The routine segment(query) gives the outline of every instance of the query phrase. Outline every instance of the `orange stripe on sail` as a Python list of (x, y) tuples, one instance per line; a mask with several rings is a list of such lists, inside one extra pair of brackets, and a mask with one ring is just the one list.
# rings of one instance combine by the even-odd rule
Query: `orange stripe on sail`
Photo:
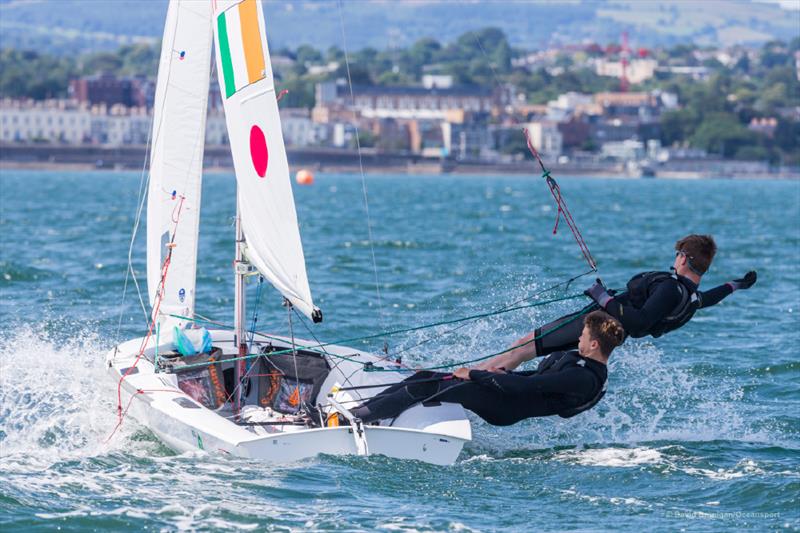
[(263, 53), (262, 40), (259, 29), (257, 8), (258, 10), (258, 6), (256, 0), (244, 0), (238, 5), (241, 30), (242, 40), (248, 75), (248, 82), (253, 83), (265, 77), (265, 62)]

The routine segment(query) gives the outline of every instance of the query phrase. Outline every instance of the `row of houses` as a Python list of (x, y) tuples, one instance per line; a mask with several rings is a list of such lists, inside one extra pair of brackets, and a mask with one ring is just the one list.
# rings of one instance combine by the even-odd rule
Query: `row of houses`
[[(352, 91), (344, 82), (323, 82), (316, 85), (316, 104), (314, 108), (281, 108), (284, 137), (287, 145), (297, 147), (318, 146), (353, 148), (356, 142), (379, 150), (467, 160), (500, 161), (513, 157), (511, 147), (519, 144), (519, 133), (522, 126), (529, 128), (534, 146), (551, 157), (589, 148), (597, 150), (610, 143), (608, 154), (616, 153), (613, 143), (644, 142), (657, 138), (661, 112), (678, 106), (677, 96), (665, 92), (580, 94), (568, 92), (543, 105), (527, 105), (512, 85), (493, 88), (454, 85), (450, 76), (426, 76), (421, 87), (354, 86)], [(4, 100), (0, 102), (0, 140), (7, 142), (40, 142), (107, 145), (144, 144), (148, 141), (151, 118), (148, 106), (126, 106), (119, 102), (94, 104), (74, 98), (41, 102)], [(212, 145), (227, 145), (226, 123), (217, 99), (210, 99), (205, 142)]]

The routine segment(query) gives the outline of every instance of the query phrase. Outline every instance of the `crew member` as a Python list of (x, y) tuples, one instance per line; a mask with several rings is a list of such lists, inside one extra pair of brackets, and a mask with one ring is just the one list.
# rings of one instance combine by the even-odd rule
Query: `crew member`
[(607, 361), (614, 348), (623, 342), (625, 335), (621, 323), (602, 311), (594, 311), (581, 318), (582, 328), (576, 350), (556, 352), (541, 361), (536, 371), (510, 372), (503, 369), (484, 370), (460, 368), (451, 374), (422, 371), (385, 390), (351, 412), (365, 423), (394, 418), (416, 403), (439, 402), (459, 403), (491, 424), (501, 426), (510, 425), (527, 418), (556, 415), (567, 418), (589, 409), (598, 403), (605, 393), (607, 377)]
[(542, 356), (558, 351), (573, 349), (577, 346), (582, 326), (580, 316), (597, 309), (602, 309), (621, 322), (627, 334), (634, 338), (649, 336), (657, 337), (681, 327), (689, 321), (697, 310), (715, 305), (737, 290), (750, 288), (757, 280), (756, 271), (750, 271), (742, 278), (731, 281), (707, 291), (698, 291), (701, 278), (708, 270), (716, 252), (716, 245), (711, 235), (698, 235), (692, 234), (681, 239), (675, 243), (676, 256), (671, 272), (645, 272), (636, 275), (628, 282), (626, 291), (616, 294), (607, 290), (599, 279), (585, 293), (595, 301), (581, 310), (565, 316), (538, 328), (532, 333), (516, 341), (515, 348), (480, 364), (475, 368), (488, 369), (499, 367), (512, 369), (537, 356)]

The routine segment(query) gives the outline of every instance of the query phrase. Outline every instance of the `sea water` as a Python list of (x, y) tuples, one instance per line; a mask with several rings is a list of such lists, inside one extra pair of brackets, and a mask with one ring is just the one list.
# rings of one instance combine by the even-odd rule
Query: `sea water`
[[(103, 354), (117, 342), (145, 334), (146, 280), (144, 226), (131, 251), (141, 298), (133, 279), (124, 282), (141, 181), (138, 173), (3, 171), (0, 194), (0, 528), (4, 531), (59, 530), (511, 530), (771, 530), (800, 528), (800, 326), (800, 183), (773, 181), (687, 181), (560, 178), (562, 191), (608, 286), (619, 287), (638, 271), (669, 268), (675, 240), (690, 232), (714, 234), (720, 250), (701, 288), (710, 288), (756, 268), (759, 283), (698, 314), (687, 326), (660, 339), (629, 340), (611, 356), (608, 393), (597, 408), (571, 419), (530, 419), (511, 427), (492, 427), (472, 415), (474, 437), (454, 465), (444, 467), (380, 457), (319, 457), (291, 464), (269, 464), (199, 452), (176, 455), (132, 418), (106, 443), (116, 423), (114, 386), (103, 371)], [(370, 243), (360, 176), (319, 174), (313, 186), (294, 189), (312, 292), (326, 319), (312, 331), (326, 342), (495, 310), (588, 269), (564, 221), (553, 236), (558, 210), (539, 177), (366, 176), (372, 239)], [(419, 367), (460, 361), (499, 351), (540, 323), (582, 306), (581, 299), (476, 320), (456, 329), (446, 326), (370, 341), (358, 347), (401, 353), (405, 362)], [(224, 323), (232, 323), (234, 178), (228, 173), (205, 177), (197, 276), (197, 312)], [(264, 287), (259, 305), (258, 330), (287, 333), (287, 313), (274, 289)], [(579, 293), (595, 279), (587, 275), (554, 296)], [(294, 321), (296, 335), (309, 337), (305, 324)], [(249, 283), (250, 302), (255, 300), (256, 283)]]

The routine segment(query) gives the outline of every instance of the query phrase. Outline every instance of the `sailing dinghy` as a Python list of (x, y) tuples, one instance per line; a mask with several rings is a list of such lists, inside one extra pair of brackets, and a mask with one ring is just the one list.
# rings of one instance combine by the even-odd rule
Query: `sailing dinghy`
[[(291, 329), (292, 308), (318, 323), (323, 317), (311, 296), (297, 221), (261, 5), (257, 0), (197, 1), (171, 0), (168, 8), (159, 67), (151, 145), (147, 214), (147, 274), (151, 316), (147, 336), (122, 343), (107, 354), (108, 371), (117, 385), (120, 420), (129, 413), (176, 452), (201, 450), (274, 462), (293, 461), (321, 454), (383, 455), (440, 464), (452, 464), (472, 434), (462, 406), (454, 404), (416, 405), (394, 419), (363, 426), (348, 410), (398, 379), (398, 372), (369, 372), (370, 365), (388, 365), (384, 358), (354, 348), (296, 339)], [(237, 201), (234, 276), (234, 331), (197, 329), (195, 320), (197, 243), (199, 231), (204, 138), (212, 48), (216, 50), (216, 64), (237, 182)], [(254, 274), (268, 280), (284, 297), (289, 310), (289, 336), (270, 335), (245, 330), (245, 279)]]

